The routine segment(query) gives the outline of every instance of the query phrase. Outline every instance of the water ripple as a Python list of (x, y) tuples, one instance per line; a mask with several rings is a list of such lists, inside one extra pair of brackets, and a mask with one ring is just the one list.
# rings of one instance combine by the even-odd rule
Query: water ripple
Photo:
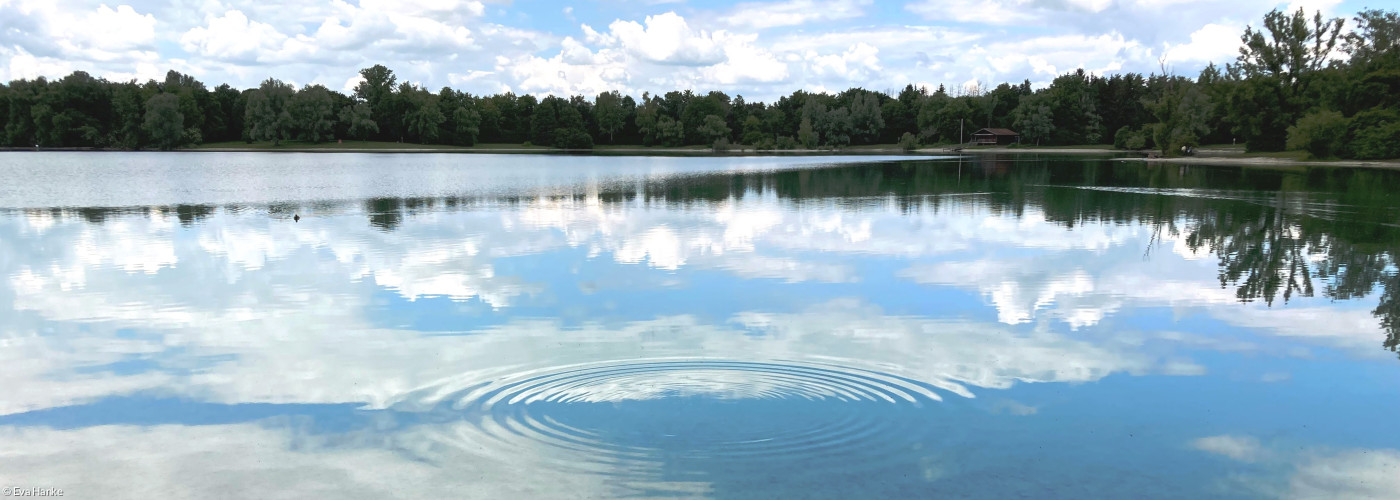
[(393, 406), (400, 409), (471, 423), (457, 426), (444, 440), (454, 447), (487, 454), (508, 453), (541, 444), (559, 453), (549, 453), (549, 466), (600, 473), (652, 470), (662, 461), (722, 459), (731, 466), (758, 461), (799, 460), (817, 467), (823, 464), (849, 469), (856, 461), (873, 467), (906, 444), (924, 405), (942, 400), (929, 384), (896, 375), (829, 362), (765, 361), (695, 358), (652, 359), (598, 362), (492, 373), (477, 373), (423, 387)]

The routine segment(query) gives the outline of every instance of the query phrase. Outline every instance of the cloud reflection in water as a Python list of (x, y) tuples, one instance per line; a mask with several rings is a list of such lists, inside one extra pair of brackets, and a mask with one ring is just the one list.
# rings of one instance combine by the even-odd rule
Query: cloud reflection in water
[[(1368, 309), (1317, 300), (1241, 304), (1235, 291), (1220, 287), (1218, 262), (1188, 234), (1165, 235), (1148, 223), (1066, 222), (1051, 198), (1017, 206), (996, 184), (939, 188), (947, 172), (888, 166), (647, 181), (628, 188), (587, 183), (574, 195), (378, 199), (298, 205), (8, 211), (0, 215), (0, 363), (0, 442), (42, 444), (0, 458), (0, 470), (96, 489), (134, 477), (196, 497), (228, 495), (230, 484), (285, 484), (287, 493), (316, 496), (355, 490), (395, 496), (385, 477), (407, 478), (420, 486), (407, 496), (531, 496), (625, 495), (740, 496), (739, 489), (764, 484), (882, 485), (887, 495), (950, 491), (1013, 495), (1045, 490), (994, 488), (1005, 464), (1022, 463), (1026, 477), (1073, 479), (1090, 493), (1111, 495), (1113, 485), (1083, 481), (1084, 462), (1124, 448), (1110, 436), (1161, 433), (1144, 445), (1180, 451), (1185, 419), (1154, 421), (1155, 405), (1223, 405), (1211, 386), (1263, 382), (1308, 394), (1305, 356), (1345, 360), (1347, 368), (1378, 370), (1376, 342), (1385, 335)], [(143, 426), (100, 413), (107, 405), (141, 397), (173, 401), (169, 419)], [(903, 180), (853, 194), (851, 178), (873, 171), (888, 177), (930, 175), (932, 188), (894, 195)], [(242, 421), (201, 421), (201, 411), (228, 414), (248, 403), (287, 409), (285, 414)], [(95, 425), (61, 429), (23, 423), (76, 414)], [(126, 471), (92, 479), (63, 471)], [(1174, 250), (1143, 255), (1153, 240)], [(139, 472), (117, 465), (119, 459), (148, 465)], [(1143, 465), (1136, 456), (1116, 459), (1123, 468)], [(1175, 462), (1167, 476), (1195, 474)], [(295, 225), (282, 219), (293, 210), (305, 217)], [(1116, 487), (1152, 485), (1150, 477)], [(257, 459), (219, 460), (234, 452)]]

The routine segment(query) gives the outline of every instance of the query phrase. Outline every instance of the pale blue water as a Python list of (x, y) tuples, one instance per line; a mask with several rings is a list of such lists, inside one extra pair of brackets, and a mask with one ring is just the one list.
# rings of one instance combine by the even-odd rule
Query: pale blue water
[(1381, 171), (1158, 166), (1079, 158), (899, 158), (875, 157), (692, 158), (488, 155), (0, 153), (0, 429), (0, 484), (63, 489), (68, 498), (572, 498), (647, 497), (791, 498), (1396, 498), (1400, 492), (1400, 358), (1400, 282), (1393, 259), (1400, 248), (1400, 175)]

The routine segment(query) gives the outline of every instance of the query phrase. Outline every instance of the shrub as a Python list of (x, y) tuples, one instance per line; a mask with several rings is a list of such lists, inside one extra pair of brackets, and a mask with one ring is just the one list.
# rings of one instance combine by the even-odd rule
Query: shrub
[(754, 145), (756, 150), (770, 150), (770, 151), (775, 149), (775, 143), (773, 138), (769, 137), (765, 137), (756, 141)]
[(199, 128), (192, 127), (185, 130), (182, 136), (183, 145), (194, 144), (199, 144), (203, 143), (202, 133)]
[(1355, 114), (1347, 130), (1349, 137), (1343, 149), (1343, 155), (1359, 159), (1377, 159), (1400, 158), (1400, 111), (1378, 108)]
[(1114, 149), (1130, 149), (1127, 144), (1134, 134), (1130, 125), (1124, 125), (1118, 129), (1114, 135), (1113, 142)]
[(1290, 150), (1305, 150), (1313, 157), (1322, 158), (1335, 156), (1342, 150), (1348, 131), (1348, 121), (1340, 112), (1323, 110), (1310, 113), (1299, 119), (1297, 123), (1287, 129), (1286, 147)]
[(731, 146), (729, 140), (726, 138), (721, 137), (715, 141), (712, 147), (714, 152), (724, 152), (729, 150)]
[(1155, 147), (1154, 134), (1158, 133), (1157, 129), (1159, 124), (1148, 124), (1139, 129), (1135, 130), (1128, 126), (1121, 127), (1114, 135), (1114, 147), (1119, 149), (1138, 150)]
[(781, 150), (793, 150), (799, 148), (799, 143), (793, 138), (789, 136), (779, 136), (776, 142), (775, 148)]
[(1129, 134), (1125, 141), (1125, 149), (1138, 150), (1143, 149), (1148, 147), (1148, 140), (1149, 135), (1143, 131), (1139, 131)]
[(898, 144), (901, 150), (907, 152), (913, 151), (915, 149), (919, 146), (917, 138), (912, 133), (906, 132), (900, 137)]
[(555, 130), (555, 147), (566, 149), (592, 149), (593, 145), (592, 137), (580, 128), (561, 128)]

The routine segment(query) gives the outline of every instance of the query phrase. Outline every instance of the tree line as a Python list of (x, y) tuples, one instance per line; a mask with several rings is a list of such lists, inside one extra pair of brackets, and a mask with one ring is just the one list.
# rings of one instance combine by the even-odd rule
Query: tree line
[(164, 80), (112, 82), (78, 71), (60, 79), (16, 80), (0, 87), (0, 117), (4, 117), (3, 146), (129, 149), (173, 149), (210, 142), (370, 140), (465, 146), (481, 143), (523, 144), (587, 150), (596, 144), (662, 146), (706, 145), (721, 149), (740, 144), (757, 149), (840, 148), (854, 145), (895, 144), (908, 150), (921, 145), (958, 143), (980, 127), (1013, 128), (1025, 143), (1044, 145), (1110, 144), (1123, 149), (1154, 148), (1168, 155), (1203, 144), (1243, 143), (1249, 151), (1306, 150), (1311, 156), (1367, 159), (1400, 157), (1400, 16), (1395, 11), (1365, 10), (1353, 17), (1354, 29), (1343, 34), (1346, 19), (1306, 16), (1301, 8), (1291, 14), (1276, 10), (1264, 16), (1262, 27), (1245, 29), (1238, 59), (1221, 67), (1211, 63), (1196, 78), (1174, 75), (1164, 64), (1160, 74), (1125, 73), (1104, 77), (1078, 70), (1057, 77), (1044, 89), (1033, 90), (1029, 82), (954, 90), (907, 86), (895, 93), (854, 88), (835, 94), (798, 91), (766, 104), (719, 92), (672, 91), (637, 99), (613, 90), (593, 96), (473, 95), (446, 87), (435, 93), (411, 82), (399, 82), (392, 70), (379, 64), (359, 71), (362, 79), (349, 96), (314, 83), (299, 88), (270, 77), (254, 89), (238, 90), (226, 84), (210, 89), (192, 76), (170, 71)]

